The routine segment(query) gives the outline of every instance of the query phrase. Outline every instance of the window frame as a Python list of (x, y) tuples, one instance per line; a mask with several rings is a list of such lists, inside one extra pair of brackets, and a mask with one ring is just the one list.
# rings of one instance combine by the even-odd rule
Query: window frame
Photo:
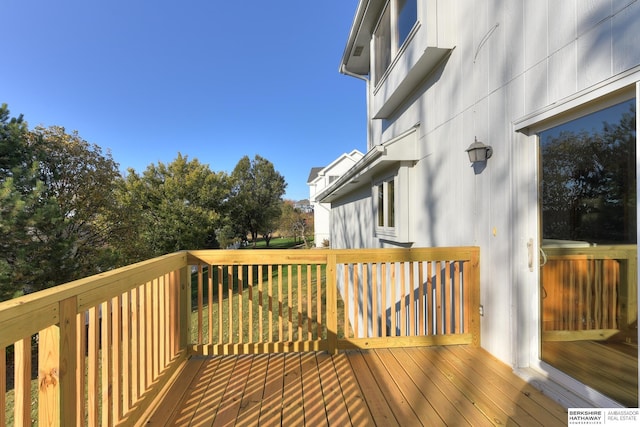
[[(408, 243), (407, 231), (408, 211), (399, 212), (401, 208), (408, 208), (406, 199), (407, 193), (403, 188), (408, 185), (408, 168), (403, 166), (403, 161), (393, 169), (386, 172), (378, 176), (372, 180), (372, 191), (374, 231), (374, 237), (391, 242), (400, 243)], [(404, 200), (404, 205), (400, 202)]]
[[(385, 235), (389, 237), (395, 236), (395, 219), (397, 215), (397, 199), (396, 194), (397, 182), (396, 182), (398, 175), (396, 171), (395, 173), (387, 175), (374, 181), (373, 187), (375, 192), (374, 199), (376, 201), (375, 205), (376, 231), (376, 236)], [(390, 193), (392, 199), (390, 204), (389, 198)], [(392, 190), (389, 190), (389, 184), (391, 184)]]
[[(408, 43), (419, 21), (419, 5), (417, 0), (404, 0), (407, 1), (415, 2), (415, 21), (409, 30), (403, 35), (405, 37), (401, 39), (400, 28), (400, 15), (399, 2), (403, 0), (388, 0), (385, 5), (372, 33), (372, 60), (373, 78), (374, 86), (378, 86), (384, 79), (395, 59)], [(386, 44), (380, 50), (379, 48), (382, 43)], [(383, 31), (387, 33), (378, 34)]]

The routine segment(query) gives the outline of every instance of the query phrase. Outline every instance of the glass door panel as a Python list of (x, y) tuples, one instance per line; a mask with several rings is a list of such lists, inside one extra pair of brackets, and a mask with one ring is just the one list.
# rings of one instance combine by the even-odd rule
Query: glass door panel
[(630, 100), (539, 133), (541, 164), (540, 198), (542, 239), (541, 284), (541, 359), (549, 364), (626, 406), (638, 407), (637, 261), (636, 138), (636, 121), (635, 100)]

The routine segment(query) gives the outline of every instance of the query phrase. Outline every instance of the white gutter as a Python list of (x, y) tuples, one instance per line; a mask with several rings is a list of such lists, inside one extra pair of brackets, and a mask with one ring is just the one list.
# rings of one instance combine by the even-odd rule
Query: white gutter
[(323, 202), (337, 190), (351, 182), (358, 183), (357, 179), (361, 171), (386, 152), (386, 148), (381, 144), (374, 147), (361, 159), (343, 175), (331, 185), (321, 192), (320, 194), (316, 195), (316, 200)]

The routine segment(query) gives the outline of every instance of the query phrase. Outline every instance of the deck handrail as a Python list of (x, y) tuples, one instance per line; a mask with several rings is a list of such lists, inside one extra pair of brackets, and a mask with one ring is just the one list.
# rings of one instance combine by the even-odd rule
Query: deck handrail
[[(344, 348), (465, 343), (479, 344), (479, 248), (437, 248), (350, 250), (249, 250), (181, 251), (0, 303), (0, 407), (6, 407), (7, 363), (14, 363), (13, 394), (13, 424), (27, 424), (31, 418), (32, 388), (37, 388), (37, 417), (40, 425), (131, 425), (148, 414), (189, 355), (200, 354), (325, 350), (333, 353)], [(37, 347), (37, 385), (32, 387), (31, 347)], [(0, 413), (0, 426), (7, 423), (4, 411)], [(214, 297), (220, 311), (214, 313)], [(14, 357), (5, 358), (10, 348)]]

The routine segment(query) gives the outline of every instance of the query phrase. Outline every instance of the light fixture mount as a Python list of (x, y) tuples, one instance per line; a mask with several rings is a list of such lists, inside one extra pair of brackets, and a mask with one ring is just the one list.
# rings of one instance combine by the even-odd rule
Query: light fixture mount
[(465, 150), (469, 157), (469, 161), (472, 163), (483, 162), (490, 158), (493, 154), (493, 150), (491, 146), (486, 145), (482, 142), (478, 141), (476, 137), (474, 142)]

